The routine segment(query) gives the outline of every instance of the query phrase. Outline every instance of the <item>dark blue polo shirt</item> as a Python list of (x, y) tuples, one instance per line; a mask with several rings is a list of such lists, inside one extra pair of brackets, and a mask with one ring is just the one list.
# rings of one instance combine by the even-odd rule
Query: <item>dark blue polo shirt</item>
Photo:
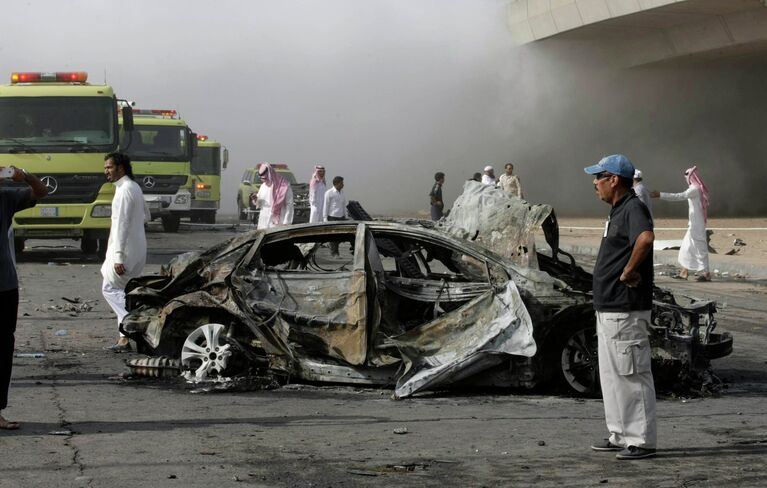
[(629, 260), (636, 240), (640, 234), (646, 231), (653, 231), (653, 223), (647, 207), (641, 202), (633, 191), (629, 191), (612, 207), (599, 250), (594, 272), (593, 284), (594, 310), (602, 312), (621, 312), (647, 310), (652, 309), (653, 265), (652, 253), (648, 255), (639, 265), (637, 270), (642, 278), (636, 289), (629, 287), (620, 281), (620, 277)]

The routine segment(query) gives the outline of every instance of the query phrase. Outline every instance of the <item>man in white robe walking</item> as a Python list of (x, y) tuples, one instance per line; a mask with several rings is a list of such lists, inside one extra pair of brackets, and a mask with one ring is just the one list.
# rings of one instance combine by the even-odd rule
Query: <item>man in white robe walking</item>
[(251, 200), (260, 211), (257, 224), (257, 229), (263, 229), (292, 224), (294, 213), (293, 193), (289, 181), (277, 173), (270, 163), (261, 163), (259, 167), (259, 176), (261, 180), (261, 185), (257, 193), (251, 196)]
[(324, 165), (316, 165), (310, 181), (309, 199), (310, 207), (310, 217), (309, 222), (312, 223), (323, 222), (324, 196), (326, 191), (325, 170)]
[(145, 265), (147, 248), (144, 225), (151, 218), (140, 187), (134, 180), (130, 158), (122, 153), (110, 153), (105, 157), (104, 172), (107, 180), (113, 183), (116, 187), (111, 209), (111, 226), (106, 255), (101, 271), (103, 277), (102, 294), (117, 316), (119, 337), (117, 342), (108, 348), (114, 352), (129, 352), (131, 348), (128, 338), (119, 331), (119, 327), (127, 313), (125, 302), (125, 287), (129, 280), (140, 275)]
[(709, 203), (709, 192), (698, 171), (697, 165), (685, 170), (684, 174), (688, 187), (683, 193), (650, 192), (652, 197), (670, 201), (688, 201), (688, 228), (682, 242), (678, 257), (678, 261), (682, 269), (676, 277), (680, 279), (688, 279), (690, 269), (697, 274), (696, 281), (710, 281), (711, 277), (709, 267), (708, 248), (706, 230), (707, 214)]

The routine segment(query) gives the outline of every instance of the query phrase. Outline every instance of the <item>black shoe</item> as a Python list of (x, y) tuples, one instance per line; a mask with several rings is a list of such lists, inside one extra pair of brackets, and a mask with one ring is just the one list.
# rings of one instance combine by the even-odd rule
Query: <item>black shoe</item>
[(656, 449), (649, 449), (640, 447), (632, 446), (628, 446), (628, 447), (619, 452), (616, 456), (616, 458), (621, 460), (642, 459), (656, 456)]
[(117, 353), (131, 352), (132, 350), (130, 343), (125, 344), (121, 345), (116, 343), (116, 344), (107, 347), (104, 349)]
[(625, 449), (622, 446), (616, 445), (610, 442), (608, 438), (603, 440), (595, 443), (591, 445), (591, 449), (595, 451), (621, 451)]

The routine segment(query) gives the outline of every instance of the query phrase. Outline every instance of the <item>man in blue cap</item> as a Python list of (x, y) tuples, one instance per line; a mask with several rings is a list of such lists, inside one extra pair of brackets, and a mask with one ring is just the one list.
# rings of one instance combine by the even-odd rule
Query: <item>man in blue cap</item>
[(615, 456), (619, 459), (643, 459), (656, 454), (656, 412), (654, 383), (651, 368), (651, 348), (647, 332), (651, 321), (653, 274), (652, 251), (654, 236), (652, 219), (647, 208), (637, 197), (632, 189), (635, 167), (625, 155), (615, 154), (604, 158), (594, 165), (584, 168), (585, 172), (594, 176), (593, 183), (598, 197), (612, 207), (606, 223), (593, 275), (593, 294), (597, 325), (599, 368), (606, 422), (610, 437), (591, 446), (594, 451), (621, 451)]

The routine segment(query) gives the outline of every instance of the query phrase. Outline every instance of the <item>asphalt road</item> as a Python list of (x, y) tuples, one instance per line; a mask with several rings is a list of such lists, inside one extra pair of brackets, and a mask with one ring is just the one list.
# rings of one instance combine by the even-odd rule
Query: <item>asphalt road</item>
[[(115, 340), (115, 319), (100, 294), (99, 262), (83, 256), (74, 242), (29, 241), (30, 247), (18, 264), (22, 285), (17, 344), (17, 356), (7, 417), (22, 422), (22, 430), (0, 432), (0, 487), (75, 486), (111, 487), (146, 486), (288, 486), (292, 487), (425, 486), (627, 486), (634, 487), (767, 486), (767, 405), (767, 368), (764, 318), (767, 314), (764, 284), (748, 281), (684, 283), (659, 275), (658, 284), (720, 301), (719, 326), (735, 336), (735, 352), (713, 365), (726, 386), (718, 398), (659, 398), (659, 457), (641, 461), (617, 461), (611, 453), (593, 453), (587, 446), (606, 435), (601, 401), (508, 391), (433, 393), (393, 402), (390, 390), (333, 386), (292, 385), (269, 391), (197, 391), (177, 381), (125, 380), (124, 360), (137, 355), (117, 355), (102, 349)], [(149, 238), (150, 254), (147, 272), (154, 272), (175, 253), (205, 247), (236, 232), (232, 229), (183, 228), (179, 234), (164, 234), (153, 226)]]

